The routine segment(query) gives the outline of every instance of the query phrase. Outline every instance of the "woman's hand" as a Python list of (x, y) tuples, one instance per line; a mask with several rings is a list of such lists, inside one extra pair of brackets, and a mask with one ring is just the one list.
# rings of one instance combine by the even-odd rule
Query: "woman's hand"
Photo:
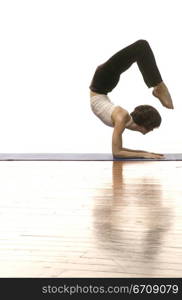
[(165, 157), (163, 154), (154, 153), (148, 152), (144, 153), (143, 156), (144, 158), (155, 159), (161, 159)]

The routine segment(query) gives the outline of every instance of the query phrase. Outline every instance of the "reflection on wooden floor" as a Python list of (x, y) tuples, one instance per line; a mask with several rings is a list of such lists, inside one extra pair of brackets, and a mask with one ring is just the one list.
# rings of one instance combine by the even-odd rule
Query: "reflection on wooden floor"
[(182, 162), (75, 162), (1, 162), (0, 171), (0, 277), (181, 277), (182, 273)]

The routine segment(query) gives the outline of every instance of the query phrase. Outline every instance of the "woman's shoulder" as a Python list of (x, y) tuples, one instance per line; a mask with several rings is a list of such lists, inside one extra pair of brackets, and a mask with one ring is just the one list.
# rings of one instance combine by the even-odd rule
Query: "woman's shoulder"
[(117, 122), (123, 122), (121, 121), (127, 122), (129, 121), (131, 117), (127, 110), (123, 108), (120, 106), (116, 106), (113, 112), (112, 111), (112, 116), (111, 116), (114, 123), (115, 124)]

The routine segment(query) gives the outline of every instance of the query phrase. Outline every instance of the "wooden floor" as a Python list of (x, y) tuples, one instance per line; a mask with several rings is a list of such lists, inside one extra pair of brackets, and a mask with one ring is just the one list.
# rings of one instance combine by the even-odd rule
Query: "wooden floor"
[(73, 162), (0, 162), (0, 277), (182, 277), (182, 162)]

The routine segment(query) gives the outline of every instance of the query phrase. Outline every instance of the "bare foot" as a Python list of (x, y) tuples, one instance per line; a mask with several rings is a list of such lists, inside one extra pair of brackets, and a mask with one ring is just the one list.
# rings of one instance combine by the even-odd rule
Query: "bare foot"
[(166, 85), (165, 86), (164, 82), (161, 82), (161, 83), (154, 87), (153, 92), (152, 92), (154, 96), (158, 98), (163, 106), (168, 107), (166, 108), (172, 109), (174, 108), (171, 96)]

